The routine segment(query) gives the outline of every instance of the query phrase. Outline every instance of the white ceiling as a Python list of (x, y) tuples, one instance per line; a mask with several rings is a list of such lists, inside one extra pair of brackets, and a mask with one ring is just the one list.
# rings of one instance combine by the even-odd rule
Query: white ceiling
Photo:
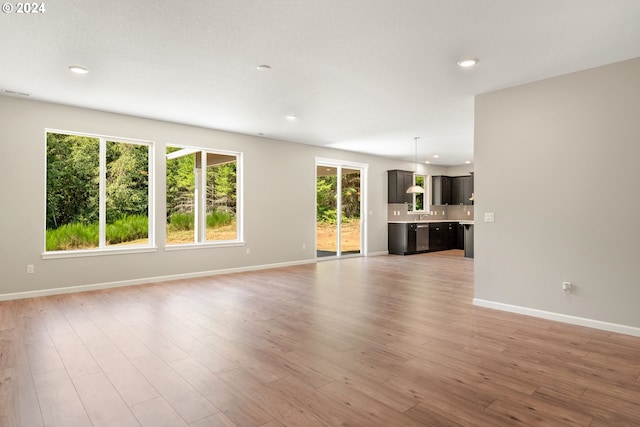
[[(640, 56), (640, 0), (198, 0), (180, 1), (82, 0), (49, 0), (43, 14), (0, 13), (0, 90), (30, 93), (31, 98), (268, 137), (410, 160), (414, 160), (414, 137), (419, 136), (419, 159), (426, 160), (436, 153), (442, 157), (430, 160), (435, 164), (456, 165), (473, 158), (473, 95)], [(455, 62), (466, 57), (479, 57), (480, 63), (472, 70), (459, 69)], [(68, 72), (68, 65), (83, 65), (91, 71), (82, 77)], [(255, 70), (260, 63), (272, 66), (270, 71)], [(299, 116), (294, 122), (284, 118), (288, 113)]]

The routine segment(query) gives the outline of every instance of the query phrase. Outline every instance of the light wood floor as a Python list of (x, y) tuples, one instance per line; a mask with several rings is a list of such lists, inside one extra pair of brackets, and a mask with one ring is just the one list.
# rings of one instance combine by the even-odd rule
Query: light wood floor
[(431, 254), (348, 259), (302, 266), (60, 296), (0, 302), (0, 424), (4, 426), (151, 426), (231, 427), (382, 426), (640, 426), (640, 339), (471, 306), (473, 261), (462, 257), (460, 250)]

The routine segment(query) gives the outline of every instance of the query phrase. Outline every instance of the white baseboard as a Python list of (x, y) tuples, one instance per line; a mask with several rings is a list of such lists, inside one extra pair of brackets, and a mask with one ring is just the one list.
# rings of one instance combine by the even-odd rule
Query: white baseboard
[(592, 319), (584, 318), (536, 309), (474, 298), (473, 305), (504, 311), (536, 317), (576, 325), (639, 337), (640, 337), (640, 328), (624, 325), (606, 322)]
[(63, 294), (88, 291), (154, 283), (176, 280), (202, 277), (234, 273), (261, 270), (316, 263), (315, 259), (270, 264), (242, 267), (187, 273), (172, 275), (160, 276), (137, 279), (75, 286), (49, 289), (5, 294), (0, 294), (0, 301), (38, 297)]
[(380, 251), (378, 252), (369, 252), (365, 255), (368, 257), (379, 256), (384, 256), (389, 255), (389, 252), (387, 251)]

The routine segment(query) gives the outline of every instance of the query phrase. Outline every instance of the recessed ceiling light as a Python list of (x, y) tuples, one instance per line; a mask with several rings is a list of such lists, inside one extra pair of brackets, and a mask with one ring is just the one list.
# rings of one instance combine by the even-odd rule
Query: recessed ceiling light
[(296, 120), (297, 118), (297, 116), (292, 114), (290, 114), (286, 116), (286, 119), (292, 121)]
[(471, 164), (473, 162), (469, 160), (468, 160), (464, 162), (467, 164)]
[(435, 158), (439, 158), (441, 156), (439, 154), (435, 154), (431, 157)]
[(431, 162), (427, 160), (428, 161), (423, 162), (426, 164), (430, 164)]
[(477, 58), (470, 58), (468, 59), (464, 59), (457, 62), (457, 65), (463, 68), (467, 68), (475, 66), (479, 61)]
[(259, 65), (256, 67), (258, 71), (267, 71), (271, 69), (271, 66), (264, 64), (263, 65)]
[(69, 66), (68, 69), (72, 72), (76, 74), (86, 74), (89, 72), (88, 68), (80, 66)]

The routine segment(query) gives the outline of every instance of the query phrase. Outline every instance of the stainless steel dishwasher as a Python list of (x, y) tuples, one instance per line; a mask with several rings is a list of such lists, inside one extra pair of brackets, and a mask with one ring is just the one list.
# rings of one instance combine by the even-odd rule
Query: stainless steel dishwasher
[(416, 251), (425, 251), (429, 250), (429, 223), (418, 223), (416, 229)]

